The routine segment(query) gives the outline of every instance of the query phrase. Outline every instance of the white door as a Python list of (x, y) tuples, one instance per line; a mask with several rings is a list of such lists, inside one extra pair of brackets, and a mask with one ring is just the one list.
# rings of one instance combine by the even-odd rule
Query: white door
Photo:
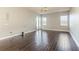
[(42, 29), (42, 27), (41, 16), (36, 16), (36, 29), (39, 29), (37, 30)]
[(36, 29), (37, 29), (40, 30), (38, 29), (43, 29), (44, 26), (46, 26), (47, 19), (46, 16), (42, 15), (38, 15), (40, 16), (36, 16)]

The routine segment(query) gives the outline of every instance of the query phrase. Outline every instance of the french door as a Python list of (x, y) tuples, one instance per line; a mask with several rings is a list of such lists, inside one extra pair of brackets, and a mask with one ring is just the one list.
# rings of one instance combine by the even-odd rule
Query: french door
[(39, 30), (41, 29), (42, 30), (45, 25), (46, 27), (46, 23), (47, 19), (45, 15), (38, 15), (40, 16), (36, 16), (36, 29)]
[(42, 17), (40, 16), (36, 16), (36, 29), (38, 30), (42, 29)]

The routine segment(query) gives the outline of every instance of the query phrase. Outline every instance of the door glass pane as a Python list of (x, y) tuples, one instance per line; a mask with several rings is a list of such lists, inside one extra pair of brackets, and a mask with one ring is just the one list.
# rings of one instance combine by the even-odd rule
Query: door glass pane
[(40, 16), (36, 16), (36, 27), (37, 29), (41, 29), (41, 17)]
[(45, 25), (46, 25), (47, 18), (44, 16), (42, 18), (42, 24)]

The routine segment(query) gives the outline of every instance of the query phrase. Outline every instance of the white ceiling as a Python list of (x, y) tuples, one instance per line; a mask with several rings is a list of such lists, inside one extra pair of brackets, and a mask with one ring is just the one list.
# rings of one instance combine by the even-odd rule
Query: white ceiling
[[(64, 11), (69, 11), (71, 9), (68, 7), (47, 7), (48, 9), (49, 10), (44, 13), (52, 13)], [(39, 13), (41, 14), (41, 12), (42, 14), (41, 9), (45, 7), (30, 7), (28, 8), (34, 12)]]

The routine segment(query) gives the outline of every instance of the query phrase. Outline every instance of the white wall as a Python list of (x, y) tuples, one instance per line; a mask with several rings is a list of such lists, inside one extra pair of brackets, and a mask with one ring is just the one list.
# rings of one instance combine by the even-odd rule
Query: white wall
[(60, 26), (60, 16), (64, 15), (68, 15), (68, 12), (61, 12), (57, 13), (53, 13), (45, 15), (47, 16), (47, 25), (43, 26), (43, 29), (48, 30), (63, 31), (69, 31), (69, 30), (68, 26)]
[(77, 7), (73, 8), (72, 8), (70, 12), (70, 32), (77, 45), (79, 46), (79, 8)]
[[(34, 25), (35, 16), (37, 14), (35, 14), (29, 10), (27, 9), (29, 8), (25, 8), (19, 7), (21, 8), (17, 7), (3, 7), (5, 8), (0, 7), (0, 39), (2, 37), (11, 36), (12, 35), (21, 33), (22, 31), (26, 32), (33, 31), (35, 30), (35, 26), (34, 28), (35, 24)], [(12, 33), (11, 34), (11, 32), (12, 32)]]

